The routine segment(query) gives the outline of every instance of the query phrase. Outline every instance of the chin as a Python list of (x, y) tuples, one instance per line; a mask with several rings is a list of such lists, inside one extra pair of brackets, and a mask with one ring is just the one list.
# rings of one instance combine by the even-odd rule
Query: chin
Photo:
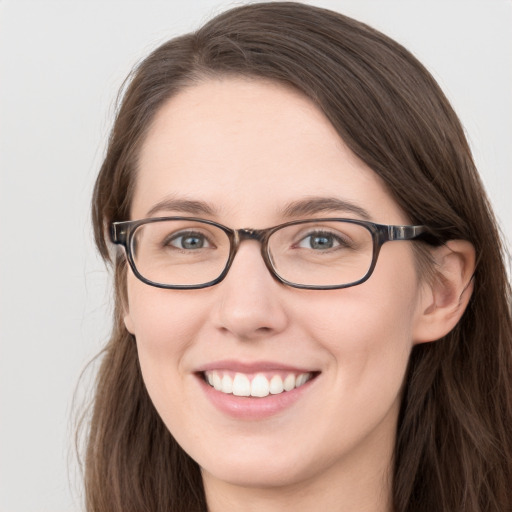
[(238, 457), (238, 460), (228, 461), (222, 461), (222, 464), (211, 464), (206, 468), (202, 468), (203, 478), (209, 478), (224, 482), (230, 485), (249, 488), (280, 488), (292, 486), (311, 477), (306, 469), (297, 467), (289, 458), (282, 463), (266, 459), (264, 462), (260, 461), (241, 461)]

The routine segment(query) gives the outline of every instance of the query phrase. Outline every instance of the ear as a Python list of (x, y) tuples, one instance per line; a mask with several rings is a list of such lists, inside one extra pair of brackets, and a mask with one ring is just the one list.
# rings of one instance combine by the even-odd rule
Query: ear
[(125, 284), (124, 294), (122, 298), (123, 320), (125, 327), (130, 334), (134, 335), (135, 332), (133, 319), (130, 313), (130, 310), (128, 298), (127, 284)]
[[(122, 311), (123, 317), (123, 322), (127, 331), (134, 336), (134, 325), (130, 313), (128, 294), (128, 278), (131, 271), (127, 261), (125, 251), (123, 251), (118, 253), (118, 258), (116, 262), (116, 281), (122, 285), (116, 290)], [(117, 246), (120, 251), (122, 249), (118, 246)]]
[(432, 255), (435, 263), (434, 274), (430, 281), (424, 285), (424, 292), (421, 298), (414, 328), (413, 341), (417, 344), (438, 340), (450, 332), (461, 318), (467, 306), (473, 290), (473, 283), (472, 279), (475, 267), (475, 251), (472, 244), (464, 240), (452, 240), (433, 250)]
[(130, 315), (129, 311), (126, 310), (123, 318), (125, 327), (130, 334), (134, 335), (134, 327), (133, 322)]

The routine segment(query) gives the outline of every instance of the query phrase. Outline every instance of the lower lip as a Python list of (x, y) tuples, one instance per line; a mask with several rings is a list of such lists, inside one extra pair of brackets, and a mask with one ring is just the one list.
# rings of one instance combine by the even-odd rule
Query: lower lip
[(202, 376), (197, 376), (201, 387), (206, 396), (217, 409), (223, 413), (237, 419), (248, 420), (259, 420), (268, 418), (276, 415), (292, 406), (296, 402), (308, 391), (317, 377), (310, 380), (301, 386), (290, 391), (286, 391), (275, 395), (269, 395), (266, 397), (242, 397), (220, 392), (205, 382)]

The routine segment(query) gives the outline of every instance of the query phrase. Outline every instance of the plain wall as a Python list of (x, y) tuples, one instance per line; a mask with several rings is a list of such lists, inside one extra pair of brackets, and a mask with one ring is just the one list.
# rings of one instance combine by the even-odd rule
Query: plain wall
[[(112, 117), (117, 89), (132, 66), (160, 42), (197, 26), (222, 10), (240, 3), (211, 0), (126, 1), (44, 0), (0, 0), (0, 437), (0, 512), (44, 512), (77, 511), (80, 507), (80, 476), (73, 454), (74, 411), (72, 398), (82, 368), (97, 353), (108, 336), (111, 308), (108, 273), (94, 251), (89, 215), (90, 194), (102, 157)], [(508, 239), (512, 240), (512, 30), (512, 2), (508, 0), (401, 0), (325, 0), (312, 3), (339, 11), (366, 22), (392, 36), (416, 54), (440, 82), (462, 120), (487, 189)], [(87, 393), (90, 375), (85, 380), (77, 404)]]

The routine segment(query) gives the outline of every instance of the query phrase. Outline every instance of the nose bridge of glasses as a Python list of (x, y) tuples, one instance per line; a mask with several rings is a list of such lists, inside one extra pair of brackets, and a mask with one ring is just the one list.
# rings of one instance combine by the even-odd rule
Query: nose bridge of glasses
[(261, 229), (243, 228), (234, 231), (234, 250), (231, 256), (231, 261), (234, 259), (235, 255), (238, 251), (241, 242), (252, 240), (261, 243), (261, 255), (267, 268), (271, 274), (275, 277), (275, 273), (268, 255), (266, 253), (266, 241), (267, 241), (272, 228), (266, 229)]
[(238, 243), (239, 243), (245, 240), (256, 240), (263, 244), (267, 230), (260, 230), (249, 228), (244, 228), (236, 230), (236, 236)]
[[(261, 253), (265, 262), (269, 267), (269, 262), (267, 261), (266, 250), (266, 243), (273, 228), (263, 229), (242, 228), (235, 231), (235, 251), (236, 253), (241, 242), (248, 240), (253, 240), (259, 242), (261, 245)], [(273, 272), (272, 271), (271, 267), (268, 268)]]

